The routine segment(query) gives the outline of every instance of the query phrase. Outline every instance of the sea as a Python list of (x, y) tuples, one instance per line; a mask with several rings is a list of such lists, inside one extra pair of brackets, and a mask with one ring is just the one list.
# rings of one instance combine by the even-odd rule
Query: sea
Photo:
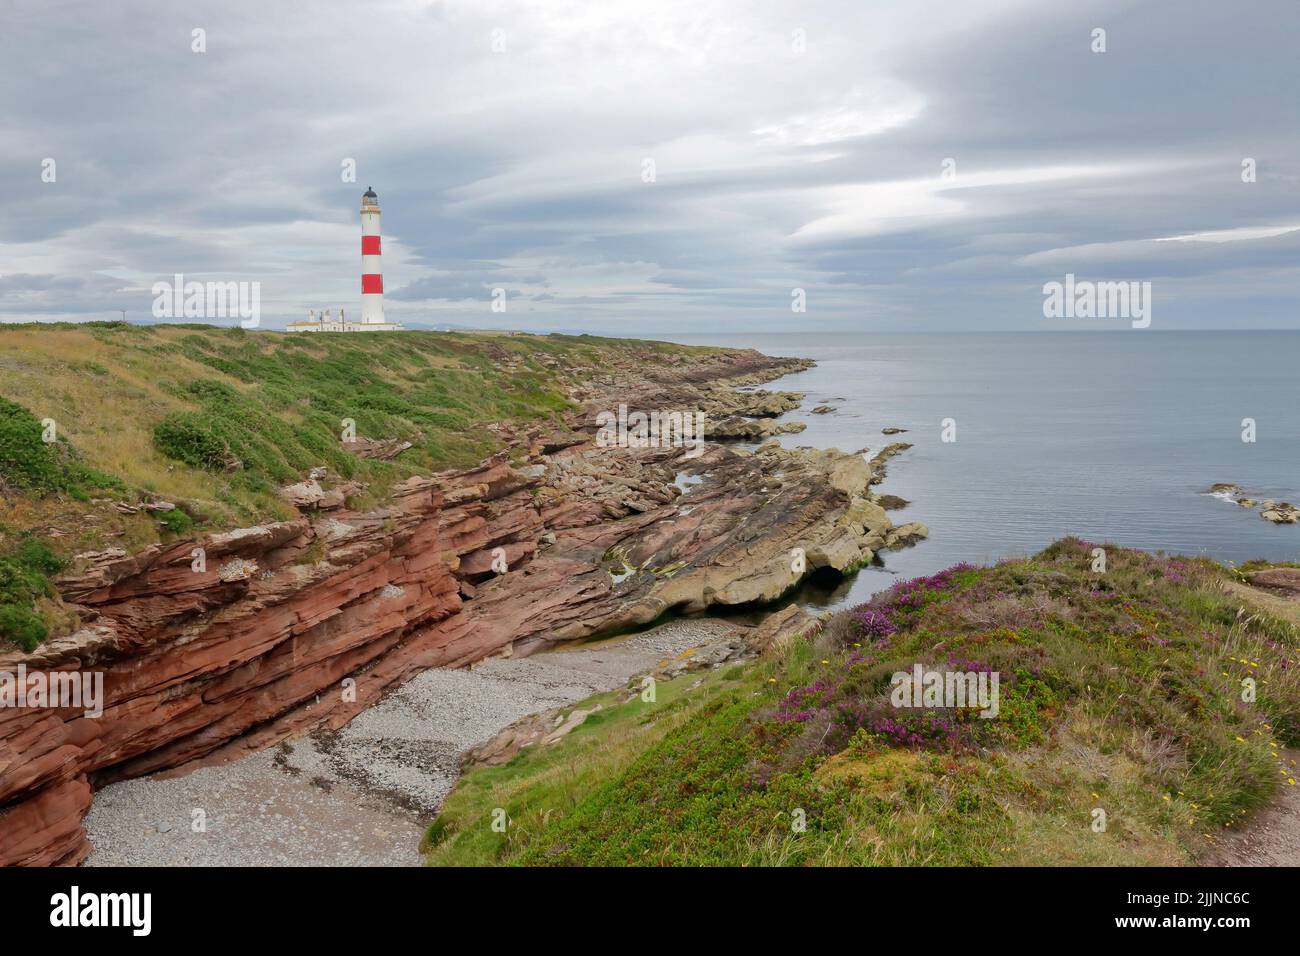
[[(1156, 552), (1203, 555), (1238, 564), (1254, 558), (1300, 561), (1300, 525), (1275, 525), (1225, 497), (1206, 493), (1217, 482), (1235, 483), (1250, 497), (1300, 502), (1300, 331), (1207, 332), (1131, 330), (1119, 332), (953, 333), (899, 334), (851, 333), (731, 334), (664, 336), (680, 343), (753, 348), (770, 355), (811, 357), (818, 365), (763, 387), (807, 393), (802, 408), (784, 418), (807, 423), (805, 432), (781, 436), (782, 445), (876, 451), (892, 441), (908, 441), (914, 446), (888, 462), (888, 478), (876, 489), (911, 502), (891, 515), (895, 524), (919, 520), (930, 528), (930, 538), (906, 550), (883, 553), (876, 564), (845, 580), (812, 582), (799, 596), (799, 602), (820, 610), (859, 604), (900, 578), (927, 574), (961, 561), (983, 563), (1034, 553), (1064, 535)], [(885, 426), (908, 429), (894, 437), (881, 434)], [(836, 409), (826, 415), (810, 411), (823, 403)]]

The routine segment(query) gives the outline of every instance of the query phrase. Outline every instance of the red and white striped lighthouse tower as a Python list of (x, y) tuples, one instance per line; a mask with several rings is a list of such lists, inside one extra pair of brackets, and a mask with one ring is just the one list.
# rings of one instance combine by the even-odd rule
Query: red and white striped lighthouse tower
[(376, 194), (371, 186), (363, 195), (360, 212), (362, 237), (362, 300), (361, 321), (363, 325), (385, 324), (383, 304), (383, 282), (381, 264), (380, 209)]
[(383, 282), (381, 265), (380, 212), (377, 195), (371, 186), (363, 195), (360, 209), (362, 230), (362, 306), (360, 323), (345, 319), (344, 309), (340, 307), (337, 321), (332, 319), (330, 310), (326, 309), (318, 316), (315, 309), (310, 310), (308, 320), (289, 323), (285, 332), (295, 333), (318, 332), (370, 332), (403, 331), (402, 324), (386, 322), (383, 303)]

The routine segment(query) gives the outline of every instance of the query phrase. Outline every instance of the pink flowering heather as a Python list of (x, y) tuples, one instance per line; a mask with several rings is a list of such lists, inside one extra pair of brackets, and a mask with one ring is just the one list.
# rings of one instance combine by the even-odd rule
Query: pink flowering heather
[(806, 722), (827, 705), (834, 695), (836, 688), (827, 681), (820, 679), (807, 687), (792, 689), (779, 703), (775, 717), (779, 722)]
[(946, 590), (951, 585), (953, 576), (958, 572), (974, 568), (971, 564), (963, 562), (928, 576), (922, 576), (898, 583), (888, 590), (883, 597), (890, 607), (905, 610), (921, 608), (929, 595)]
[(882, 642), (897, 632), (898, 628), (885, 612), (868, 607), (854, 611), (853, 617), (864, 637), (875, 641)]

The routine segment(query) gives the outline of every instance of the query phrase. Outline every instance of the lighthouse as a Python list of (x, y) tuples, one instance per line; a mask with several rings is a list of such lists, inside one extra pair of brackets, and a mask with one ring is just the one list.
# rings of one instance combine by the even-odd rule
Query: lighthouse
[(361, 201), (362, 302), (360, 322), (346, 320), (344, 309), (340, 308), (337, 320), (333, 319), (329, 308), (318, 314), (314, 309), (309, 311), (307, 320), (290, 323), (285, 327), (289, 333), (320, 332), (403, 331), (402, 325), (385, 321), (383, 302), (383, 282), (381, 265), (380, 212), (377, 194), (369, 186)]
[(383, 289), (381, 258), (380, 208), (377, 196), (372, 187), (368, 187), (362, 198), (360, 213), (362, 239), (362, 296), (361, 319), (363, 325), (384, 324)]

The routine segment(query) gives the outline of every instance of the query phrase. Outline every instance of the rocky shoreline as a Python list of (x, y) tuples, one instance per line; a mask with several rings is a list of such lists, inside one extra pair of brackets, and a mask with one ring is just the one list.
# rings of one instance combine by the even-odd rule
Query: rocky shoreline
[[(894, 527), (874, 491), (887, 459), (906, 445), (889, 446), (868, 461), (862, 453), (781, 448), (770, 436), (790, 429), (777, 420), (804, 396), (754, 388), (812, 364), (748, 351), (709, 351), (687, 366), (631, 361), (574, 380), (569, 394), (578, 405), (561, 428), (493, 427), (507, 449), (475, 468), (404, 480), (382, 507), (356, 512), (346, 506), (354, 489), (320, 469), (285, 491), (300, 517), (148, 548), (134, 555), (112, 549), (83, 555), (57, 583), (63, 600), (83, 620), (80, 630), (31, 651), (0, 654), (0, 670), (103, 670), (107, 700), (102, 718), (48, 709), (0, 710), (0, 864), (76, 864), (91, 852), (82, 824), (95, 789), (117, 780), (223, 764), (314, 729), (337, 730), (403, 682), (431, 668), (464, 666), (491, 656), (516, 657), (565, 642), (636, 630), (667, 615), (773, 601), (820, 567), (847, 572), (926, 533), (919, 523)], [(604, 447), (596, 439), (598, 413), (622, 407), (703, 412), (711, 427), (701, 454), (682, 447)], [(807, 623), (789, 611), (780, 620), (787, 633)], [(755, 448), (733, 447), (732, 440), (763, 441)]]
[(1267, 498), (1262, 499), (1249, 496), (1236, 484), (1220, 482), (1213, 484), (1205, 494), (1232, 502), (1246, 509), (1257, 510), (1261, 518), (1275, 524), (1296, 524), (1300, 519), (1300, 509), (1288, 502), (1281, 502)]

